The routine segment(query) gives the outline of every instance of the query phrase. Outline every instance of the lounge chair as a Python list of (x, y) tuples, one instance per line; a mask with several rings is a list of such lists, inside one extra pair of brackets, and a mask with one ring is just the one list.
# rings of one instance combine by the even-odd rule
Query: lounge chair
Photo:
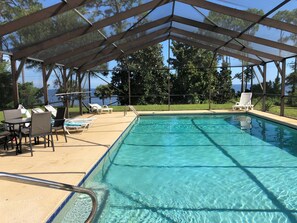
[(57, 110), (52, 106), (50, 105), (46, 105), (44, 106), (47, 111), (51, 112), (52, 116), (56, 117), (57, 113)]
[[(84, 130), (89, 128), (92, 123), (96, 118), (68, 118), (70, 119), (65, 119), (64, 126), (65, 131), (66, 131), (68, 135), (69, 133), (70, 135), (69, 130)], [(57, 117), (57, 109), (50, 105), (46, 105), (44, 106), (46, 110), (51, 112), (54, 117)]]
[(100, 113), (100, 115), (102, 111), (102, 107), (101, 106), (97, 104), (93, 104), (89, 103), (89, 108), (90, 112)]
[(78, 131), (82, 131), (82, 132), (86, 130), (90, 127), (91, 123), (92, 122), (80, 121), (78, 120), (74, 121), (74, 119), (72, 120), (66, 120), (65, 124), (64, 122), (65, 132), (66, 130), (67, 134), (71, 134), (70, 133), (69, 131), (72, 130)]
[(112, 113), (113, 109), (114, 108), (110, 108), (106, 105), (103, 105), (103, 107), (96, 103), (94, 104), (89, 103), (90, 109), (91, 112), (95, 112), (101, 114), (103, 112)]
[[(69, 130), (81, 130), (83, 131), (89, 128), (92, 123), (96, 118), (72, 118), (70, 119), (65, 119), (64, 126), (65, 132), (66, 130), (67, 134), (70, 134)], [(50, 105), (46, 105), (45, 108), (46, 110), (51, 112), (54, 117), (57, 117), (57, 109)], [(65, 140), (67, 143), (66, 139)]]
[(45, 111), (40, 108), (33, 108), (32, 111), (32, 113), (42, 113)]
[(242, 109), (249, 110), (249, 109), (253, 110), (253, 105), (251, 104), (252, 94), (253, 93), (241, 93), (240, 101), (238, 102), (233, 106), (232, 107), (233, 110), (237, 109), (241, 110)]
[(72, 119), (66, 119), (65, 123), (64, 124), (65, 131), (69, 134), (70, 134), (69, 130), (82, 131), (84, 131), (88, 129), (92, 123), (94, 119), (92, 118), (87, 119), (89, 118), (83, 119), (76, 118)]

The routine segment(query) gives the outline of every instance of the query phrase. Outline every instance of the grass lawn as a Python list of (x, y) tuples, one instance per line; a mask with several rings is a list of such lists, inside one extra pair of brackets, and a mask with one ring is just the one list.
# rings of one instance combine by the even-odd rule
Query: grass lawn
[[(170, 105), (170, 110), (172, 111), (193, 110), (208, 110), (209, 108), (209, 104), (173, 104), (175, 105)], [(136, 105), (134, 106), (137, 111), (168, 111), (168, 105)], [(230, 103), (222, 104), (211, 104), (211, 109), (215, 110), (224, 109), (231, 109), (234, 104), (233, 102), (228, 102)], [(285, 107), (285, 115), (286, 117), (297, 118), (297, 109), (294, 107)], [(70, 118), (74, 117), (79, 116), (79, 107), (71, 107), (73, 108), (69, 108), (69, 112)], [(268, 112), (274, 114), (279, 115), (280, 111), (280, 107), (278, 106), (274, 106), (270, 107)], [(114, 110), (114, 112), (122, 112), (125, 110), (125, 106), (111, 106)], [(255, 108), (256, 109), (260, 111), (262, 106), (260, 102)], [(3, 112), (0, 112), (0, 121), (4, 120), (3, 119)], [(87, 112), (85, 108), (83, 108), (83, 112), (85, 113)]]

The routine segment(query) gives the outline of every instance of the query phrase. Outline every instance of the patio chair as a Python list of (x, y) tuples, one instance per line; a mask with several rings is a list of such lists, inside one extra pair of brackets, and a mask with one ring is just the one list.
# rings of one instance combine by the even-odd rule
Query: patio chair
[[(11, 137), (11, 133), (9, 131), (1, 130), (0, 135), (0, 144), (3, 144), (4, 151), (5, 149), (8, 150), (8, 143), (10, 140), (11, 142), (13, 138)], [(13, 150), (13, 143), (11, 143), (11, 146)]]
[(48, 147), (49, 145), (50, 141), (54, 152), (55, 151), (52, 133), (51, 114), (50, 112), (45, 112), (41, 113), (34, 113), (32, 114), (31, 127), (22, 129), (21, 134), (21, 140), (23, 135), (29, 137), (29, 147), (30, 145), (31, 156), (33, 156), (32, 143), (31, 139), (33, 138), (42, 137), (44, 138), (44, 147), (46, 147), (46, 139), (48, 136)]
[[(11, 109), (9, 110), (3, 110), (3, 114), (5, 122), (6, 121), (12, 119), (22, 118), (22, 116), (21, 109)], [(19, 127), (19, 125), (9, 126), (10, 125), (5, 125), (5, 130), (7, 130), (13, 132), (18, 131)]]
[(53, 106), (49, 105), (46, 105), (44, 106), (47, 111), (52, 112), (50, 113), (54, 116), (52, 117), (56, 117), (57, 113), (57, 111)]
[(233, 106), (232, 105), (232, 110), (239, 109), (239, 110), (243, 109), (248, 110), (250, 109), (253, 110), (253, 105), (251, 104), (252, 94), (251, 92), (247, 93), (241, 93), (240, 101), (238, 102)]
[(56, 138), (58, 142), (58, 139), (57, 130), (63, 130), (64, 138), (65, 138), (65, 142), (67, 142), (66, 132), (64, 124), (65, 122), (65, 115), (66, 111), (65, 107), (58, 107), (57, 110), (57, 114), (55, 118), (54, 119), (54, 120), (53, 124), (52, 129), (55, 130)]

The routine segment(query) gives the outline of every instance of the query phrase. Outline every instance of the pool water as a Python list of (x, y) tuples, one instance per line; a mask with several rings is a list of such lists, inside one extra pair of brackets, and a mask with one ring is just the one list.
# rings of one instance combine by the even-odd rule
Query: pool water
[[(98, 195), (98, 199), (104, 210), (97, 214), (95, 222), (110, 223), (120, 222), (125, 223), (184, 223), (244, 223), (276, 223), (297, 222), (297, 131), (287, 127), (252, 116), (234, 115), (194, 115), (190, 116), (143, 116), (134, 124), (129, 132), (101, 163), (86, 181), (83, 186), (93, 188)], [(73, 198), (56, 219), (57, 222), (83, 222), (90, 211), (90, 199), (80, 195)], [(109, 197), (104, 195), (101, 188), (109, 189)]]

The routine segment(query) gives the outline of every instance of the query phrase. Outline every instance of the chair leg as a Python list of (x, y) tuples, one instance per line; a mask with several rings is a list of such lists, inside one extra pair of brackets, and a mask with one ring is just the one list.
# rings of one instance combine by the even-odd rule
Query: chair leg
[(63, 127), (63, 132), (65, 140), (66, 144), (67, 143), (67, 139), (65, 129)]
[(50, 139), (49, 134), (47, 138), (48, 138), (48, 148), (50, 145)]
[(51, 133), (51, 144), (52, 142), (53, 151), (55, 151), (54, 143), (53, 139), (53, 135)]
[(29, 143), (31, 152), (31, 156), (33, 156), (33, 152), (32, 147), (31, 137), (29, 135)]
[(44, 148), (46, 148), (46, 136), (42, 137), (44, 138)]
[(55, 129), (56, 139), (58, 141), (57, 129)]

